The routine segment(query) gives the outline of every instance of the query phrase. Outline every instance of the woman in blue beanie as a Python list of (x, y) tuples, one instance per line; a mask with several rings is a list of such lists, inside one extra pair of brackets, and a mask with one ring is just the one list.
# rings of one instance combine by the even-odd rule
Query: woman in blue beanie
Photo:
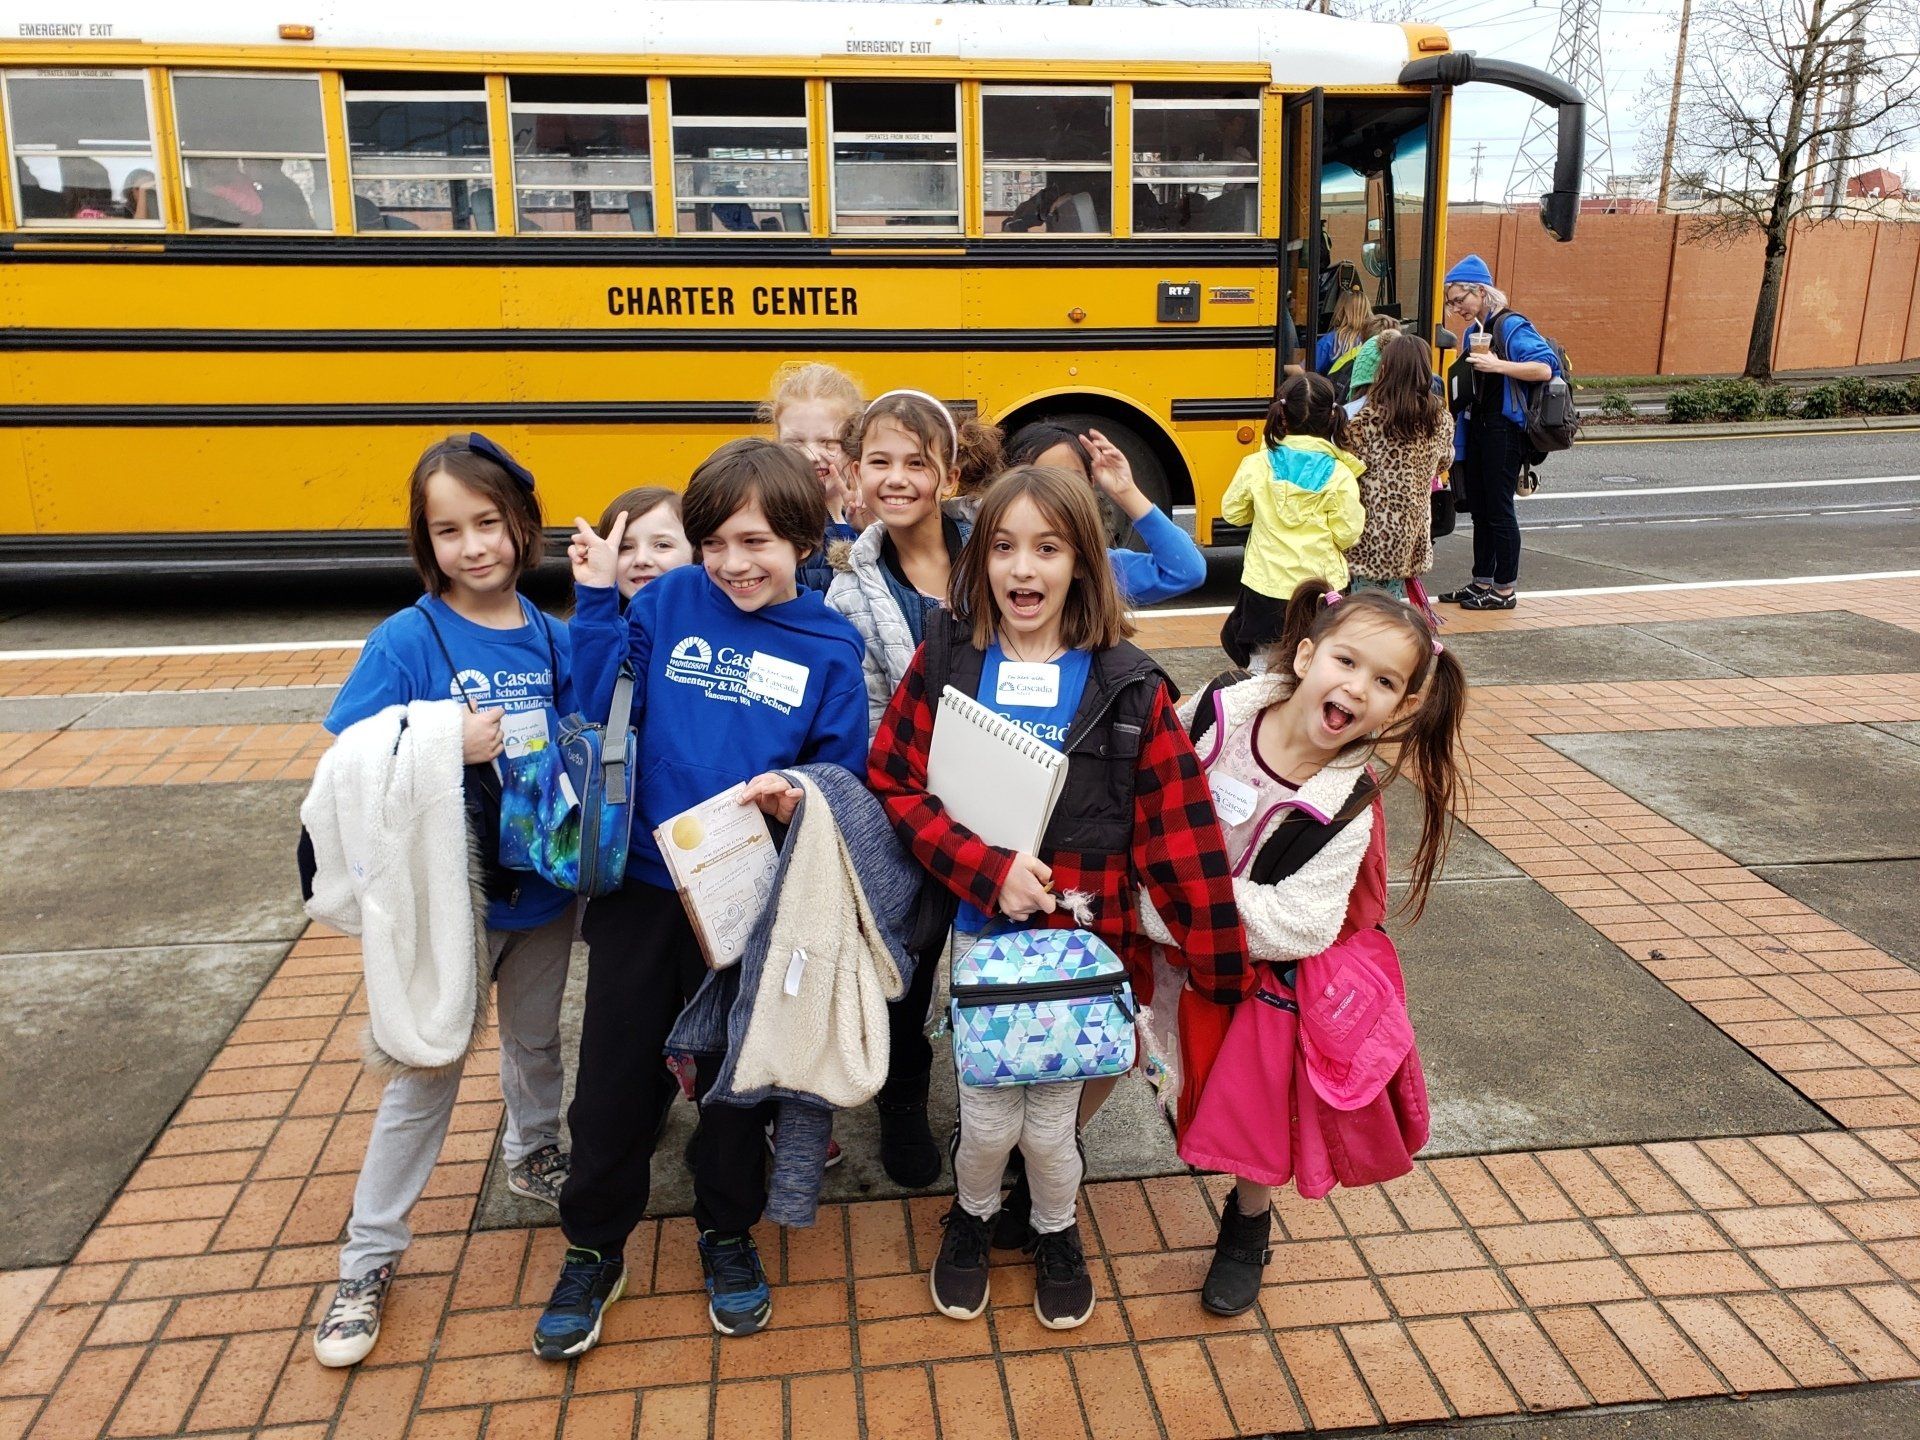
[[(1462, 505), (1472, 514), (1473, 560), (1471, 583), (1437, 597), (1471, 610), (1508, 610), (1515, 607), (1521, 540), (1514, 498), (1526, 458), (1526, 385), (1545, 382), (1557, 374), (1556, 354), (1525, 317), (1509, 310), (1507, 296), (1494, 286), (1492, 273), (1480, 256), (1469, 254), (1445, 274), (1445, 308), (1464, 322), (1462, 337), (1465, 362), (1476, 372), (1461, 423), (1456, 425), (1457, 453), (1462, 460)], [(1474, 334), (1483, 332), (1491, 341), (1475, 348)]]

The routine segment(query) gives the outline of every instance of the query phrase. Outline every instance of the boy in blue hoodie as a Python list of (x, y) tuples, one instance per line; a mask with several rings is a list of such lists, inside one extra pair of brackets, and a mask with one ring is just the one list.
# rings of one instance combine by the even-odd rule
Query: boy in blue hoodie
[[(796, 451), (769, 441), (743, 438), (723, 446), (695, 471), (683, 499), (683, 524), (699, 564), (670, 571), (637, 593), (623, 618), (613, 580), (621, 526), (602, 539), (582, 519), (570, 549), (578, 599), (572, 625), (575, 685), (587, 715), (605, 714), (622, 660), (633, 665), (641, 768), (627, 879), (621, 891), (591, 901), (582, 922), (591, 957), (575, 1096), (569, 1111), (573, 1165), (559, 1205), (568, 1247), (559, 1279), (535, 1331), (534, 1350), (545, 1359), (572, 1358), (597, 1342), (604, 1308), (624, 1293), (623, 1245), (648, 1205), (651, 1155), (677, 1086), (662, 1057), (669, 1028), (706, 973), (701, 949), (651, 834), (660, 821), (745, 781), (745, 799), (785, 822), (801, 796), (771, 771), (822, 760), (860, 773), (868, 750), (862, 643), (852, 625), (797, 582), (796, 572), (827, 526), (822, 490)], [(762, 1110), (721, 1106), (702, 1110), (692, 1150), (699, 1247), (713, 1326), (724, 1335), (753, 1334), (770, 1318), (770, 1292), (749, 1230), (761, 1218), (766, 1193)], [(698, 1064), (696, 1090), (710, 1086), (718, 1058)]]

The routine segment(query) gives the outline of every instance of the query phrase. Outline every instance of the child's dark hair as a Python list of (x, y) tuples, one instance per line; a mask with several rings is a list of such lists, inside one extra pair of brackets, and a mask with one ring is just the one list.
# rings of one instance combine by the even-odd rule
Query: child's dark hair
[(1405, 772), (1422, 794), (1425, 814), (1403, 907), (1417, 921), (1448, 849), (1455, 808), (1465, 784), (1466, 765), (1458, 750), (1466, 702), (1467, 681), (1458, 659), (1442, 646), (1426, 613), (1382, 591), (1365, 591), (1344, 597), (1323, 579), (1311, 579), (1296, 587), (1285, 611), (1282, 634), (1271, 653), (1269, 673), (1292, 678), (1294, 660), (1303, 639), (1319, 647), (1337, 631), (1359, 622), (1400, 629), (1419, 654), (1406, 693), (1421, 697), (1413, 713), (1371, 737), (1359, 737), (1342, 748), (1341, 754), (1365, 746), (1392, 746), (1396, 752), (1388, 772), (1378, 780), (1381, 793)]
[(1133, 635), (1133, 627), (1107, 555), (1104, 532), (1094, 490), (1073, 473), (1050, 467), (1019, 466), (1002, 474), (987, 488), (972, 532), (950, 571), (948, 606), (957, 620), (970, 626), (973, 643), (983, 651), (995, 640), (999, 612), (987, 570), (991, 547), (1008, 511), (1022, 498), (1029, 499), (1074, 554), (1074, 575), (1061, 618), (1060, 643), (1071, 649), (1106, 649)]
[(1270, 448), (1276, 448), (1290, 435), (1315, 436), (1338, 446), (1344, 442), (1347, 418), (1332, 381), (1319, 373), (1306, 372), (1290, 376), (1282, 383), (1270, 406), (1264, 428), (1264, 442)]
[(973, 495), (1005, 467), (1001, 430), (971, 417), (959, 421), (947, 407), (927, 397), (907, 391), (895, 391), (884, 394), (850, 418), (841, 439), (846, 455), (857, 467), (868, 435), (877, 422), (888, 419), (916, 438), (928, 459), (940, 469), (954, 471), (955, 495)]
[(1411, 444), (1432, 438), (1440, 423), (1445, 403), (1433, 391), (1430, 352), (1425, 340), (1403, 333), (1391, 343), (1382, 343), (1375, 380), (1367, 393), (1367, 409), (1372, 412), (1385, 437), (1394, 443)]
[(545, 541), (540, 504), (529, 479), (524, 485), (495, 460), (471, 447), (469, 434), (449, 436), (428, 446), (416, 463), (408, 482), (408, 545), (411, 561), (429, 593), (443, 596), (453, 583), (436, 560), (426, 514), (427, 486), (434, 475), (443, 472), (495, 505), (510, 533), (515, 553), (515, 582), (542, 559)]
[(811, 468), (795, 448), (750, 436), (725, 443), (695, 470), (682, 500), (682, 522), (690, 545), (697, 554), (703, 543), (744, 506), (757, 502), (773, 533), (793, 543), (803, 558), (820, 547), (828, 521), (824, 494)]
[(1094, 468), (1092, 456), (1082, 435), (1066, 427), (1050, 421), (1034, 421), (1020, 428), (1006, 444), (1006, 464), (1010, 466), (1038, 464), (1040, 456), (1057, 447), (1064, 446), (1072, 451), (1090, 478)]
[(607, 504), (595, 529), (603, 538), (609, 536), (613, 525), (622, 513), (626, 514), (630, 524), (664, 504), (678, 517), (683, 514), (680, 492), (665, 486), (640, 486), (623, 492)]

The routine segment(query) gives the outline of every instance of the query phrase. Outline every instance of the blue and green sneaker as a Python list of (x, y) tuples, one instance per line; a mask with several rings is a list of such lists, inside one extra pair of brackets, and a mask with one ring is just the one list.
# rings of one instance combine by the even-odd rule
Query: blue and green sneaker
[(569, 1247), (565, 1253), (561, 1272), (536, 1327), (533, 1343), (534, 1353), (543, 1359), (562, 1360), (580, 1355), (598, 1343), (605, 1309), (623, 1296), (625, 1285), (623, 1256), (604, 1257), (600, 1252), (582, 1247)]

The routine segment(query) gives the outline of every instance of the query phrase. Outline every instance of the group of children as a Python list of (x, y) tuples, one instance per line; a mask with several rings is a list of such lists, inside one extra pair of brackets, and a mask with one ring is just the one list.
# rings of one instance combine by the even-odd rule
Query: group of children
[(1445, 482), (1454, 454), (1454, 421), (1435, 382), (1429, 346), (1385, 316), (1372, 315), (1357, 290), (1344, 292), (1335, 311), (1335, 327), (1321, 337), (1311, 370), (1288, 375), (1267, 412), (1261, 451), (1240, 463), (1221, 505), (1223, 520), (1250, 527), (1239, 597), (1222, 630), (1222, 646), (1238, 665), (1249, 665), (1283, 634), (1285, 607), (1299, 584), (1322, 579), (1339, 589), (1378, 590), (1426, 609), (1419, 577), (1432, 567), (1432, 490)]
[[(1428, 807), (1411, 883), (1417, 905), (1443, 852), (1465, 682), (1424, 611), (1380, 592), (1341, 596), (1346, 551), (1365, 528), (1324, 379), (1289, 380), (1268, 419), (1272, 487), (1236, 479), (1229, 500), (1254, 514), (1247, 582), (1278, 589), (1236, 636), (1260, 646), (1261, 674), (1208, 689), (1209, 710), (1183, 709), (1158, 663), (1131, 643), (1130, 607), (1185, 592), (1205, 578), (1201, 552), (1140, 493), (1122, 451), (1098, 431), (1029, 426), (1003, 448), (998, 432), (915, 390), (891, 390), (866, 403), (846, 375), (812, 364), (784, 376), (765, 415), (775, 436), (722, 444), (679, 491), (648, 487), (617, 495), (596, 527), (578, 519), (568, 551), (576, 597), (569, 622), (543, 616), (516, 588), (542, 553), (542, 511), (532, 475), (484, 435), (458, 436), (428, 448), (408, 483), (408, 540), (426, 595), (376, 629), (324, 723), (335, 734), (397, 702), (464, 698), (463, 760), (485, 765), (572, 712), (604, 717), (618, 675), (633, 675), (638, 794), (625, 884), (586, 903), (579, 924), (590, 958), (568, 1154), (559, 1148), (560, 1015), (575, 899), (532, 875), (491, 900), (485, 917), (500, 1030), (509, 1186), (557, 1208), (568, 1245), (532, 1346), (551, 1360), (584, 1353), (625, 1286), (623, 1245), (647, 1209), (651, 1160), (679, 1082), (661, 1058), (668, 1030), (706, 971), (700, 945), (651, 835), (657, 821), (730, 788), (783, 823), (801, 798), (779, 771), (821, 761), (863, 776), (926, 878), (916, 915), (913, 982), (890, 1010), (891, 1070), (878, 1098), (882, 1163), (896, 1183), (922, 1189), (940, 1178), (943, 1148), (928, 1124), (930, 998), (948, 947), (993, 926), (1082, 926), (1114, 948), (1141, 1003), (1153, 1003), (1157, 960), (1183, 1035), (1215, 1035), (1276, 970), (1328, 949), (1349, 914), (1348, 896), (1385, 843), (1377, 795), (1404, 760)], [(1084, 1324), (1095, 1302), (1076, 1221), (1084, 1125), (1113, 1087), (1110, 1081), (963, 1091), (952, 1159), (957, 1191), (928, 1283), (942, 1314), (976, 1318), (987, 1305), (991, 1248), (1022, 1247), (1035, 1259), (1035, 1313), (1055, 1329)], [(356, 1190), (338, 1288), (314, 1336), (323, 1365), (364, 1359), (457, 1097), (459, 1066), (388, 1082)], [(936, 702), (950, 684), (1069, 757), (1061, 798), (1035, 854), (996, 848), (953, 819), (927, 783)], [(766, 1202), (767, 1117), (759, 1108), (704, 1106), (688, 1156), (711, 1323), (724, 1335), (767, 1326), (773, 1301), (751, 1232)], [(1266, 1257), (1269, 1173), (1248, 1165), (1235, 1190), (1201, 1299), (1224, 1314), (1252, 1305)], [(1197, 1039), (1180, 1108), (1233, 1109), (1232, 1087), (1205, 1080), (1211, 1048)], [(1146, 550), (1109, 550), (1100, 496), (1131, 519)], [(1384, 362), (1372, 393), (1393, 436), (1406, 414), (1380, 398), (1393, 376)], [(1244, 1125), (1286, 1131), (1289, 1116), (1255, 1108)], [(1285, 539), (1321, 515), (1330, 541)], [(692, 1079), (697, 1099), (715, 1079), (703, 1060)]]

